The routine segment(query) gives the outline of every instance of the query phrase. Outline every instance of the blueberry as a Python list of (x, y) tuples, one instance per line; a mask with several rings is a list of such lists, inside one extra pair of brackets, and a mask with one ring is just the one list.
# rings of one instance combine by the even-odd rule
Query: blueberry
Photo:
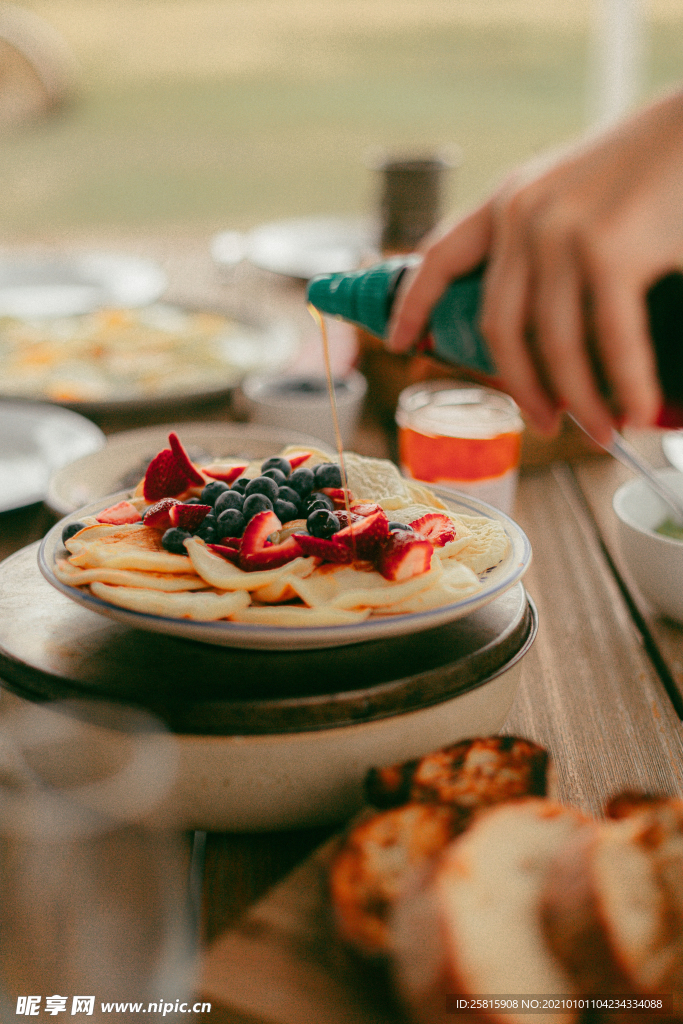
[(289, 476), (291, 472), (291, 466), (287, 459), (283, 457), (276, 456), (268, 459), (263, 462), (261, 468), (261, 473), (264, 474), (269, 470), (273, 469), (277, 469), (282, 472), (285, 477)]
[(62, 543), (64, 543), (82, 529), (85, 529), (85, 524), (78, 522), (73, 522), (64, 526), (62, 533)]
[(316, 508), (321, 508), (333, 511), (334, 509), (334, 501), (328, 496), (319, 492), (313, 492), (306, 503), (307, 512), (311, 512)]
[(317, 466), (314, 472), (316, 488), (341, 488), (342, 484), (341, 471), (340, 466), (335, 463), (324, 463)]
[(299, 517), (299, 513), (298, 506), (289, 501), (278, 498), (274, 503), (274, 511), (281, 523), (287, 523)]
[(254, 494), (264, 495), (274, 502), (278, 495), (278, 484), (269, 477), (259, 476), (248, 483), (245, 492), (245, 496), (250, 496)]
[(405, 531), (414, 532), (412, 525), (391, 521), (388, 524), (388, 528), (390, 531), (397, 530), (401, 530)]
[(213, 543), (216, 539), (216, 515), (209, 513), (204, 519), (195, 532), (195, 536), (199, 537), (207, 543)]
[(236, 509), (241, 511), (244, 501), (244, 496), (239, 491), (229, 490), (220, 494), (216, 500), (214, 507), (214, 513), (218, 516), (227, 509)]
[(179, 528), (173, 527), (164, 532), (161, 542), (164, 549), (172, 553), (181, 554), (187, 554), (183, 542), (191, 536), (188, 532)]
[(203, 489), (200, 496), (201, 500), (201, 503), (213, 505), (215, 502), (219, 494), (229, 489), (227, 484), (221, 481), (215, 480), (208, 483)]
[(246, 496), (243, 507), (243, 515), (246, 521), (249, 521), (253, 516), (259, 512), (269, 510), (273, 510), (273, 502), (265, 494), (257, 493)]
[(237, 537), (241, 536), (244, 530), (246, 523), (245, 517), (239, 509), (229, 507), (220, 513), (217, 520), (216, 527), (216, 533), (218, 537)]
[(270, 468), (261, 473), (264, 476), (274, 480), (277, 484), (279, 488), (286, 483), (287, 477), (279, 468)]
[(323, 508), (315, 509), (308, 517), (307, 522), (307, 530), (312, 536), (320, 538), (329, 538), (340, 529), (339, 519), (330, 511)]
[(250, 482), (250, 478), (245, 477), (241, 477), (234, 481), (231, 486), (231, 489), (243, 494), (244, 494), (247, 486)]
[(315, 481), (313, 472), (309, 469), (304, 467), (300, 467), (291, 474), (288, 480), (288, 486), (292, 487), (298, 494), (302, 497), (310, 493), (313, 489)]
[(298, 508), (301, 502), (299, 494), (292, 488), (288, 486), (283, 486), (279, 488), (278, 495), (278, 499), (284, 501), (291, 502)]

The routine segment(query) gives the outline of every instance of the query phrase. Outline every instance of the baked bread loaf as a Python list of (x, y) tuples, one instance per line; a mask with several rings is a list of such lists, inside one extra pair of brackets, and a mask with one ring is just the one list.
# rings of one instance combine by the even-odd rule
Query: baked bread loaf
[(531, 741), (511, 736), (494, 736), (466, 740), (418, 759), (389, 767), (370, 770), (366, 782), (366, 794), (370, 803), (378, 807), (396, 806), (411, 800), (442, 803), (467, 809), (474, 809), (526, 795), (546, 796), (553, 787), (551, 767), (547, 751)]
[[(546, 942), (541, 919), (541, 905), (549, 866), (572, 838), (583, 833), (588, 821), (581, 813), (546, 799), (530, 797), (499, 805), (480, 813), (461, 836), (451, 843), (413, 892), (405, 893), (396, 905), (391, 931), (397, 988), (417, 1021), (427, 1024), (453, 1024), (452, 999), (462, 997), (578, 994), (579, 989)], [(484, 1007), (457, 1014), (467, 1022), (509, 1024), (525, 1021), (529, 1024), (572, 1024), (578, 1013), (525, 1013), (521, 1007), (515, 1010)]]
[(683, 994), (683, 801), (671, 798), (644, 798), (639, 805), (631, 798), (619, 802), (620, 809), (629, 811), (617, 819), (595, 823), (571, 841), (550, 870), (543, 902), (543, 917), (550, 946), (575, 979), (582, 992), (589, 994), (631, 994), (645, 997), (666, 994)]
[(425, 864), (466, 828), (474, 813), (487, 806), (526, 795), (545, 794), (551, 772), (547, 752), (533, 742), (513, 737), (492, 737), (471, 739), (409, 762), (371, 771), (366, 782), (369, 799), (376, 805), (387, 809), (365, 817), (348, 832), (330, 867), (330, 894), (339, 934), (348, 945), (368, 956), (386, 955), (389, 951), (388, 920), (393, 906), (411, 873)]
[(384, 955), (388, 949), (388, 918), (407, 878), (413, 869), (422, 865), (442, 850), (465, 824), (457, 809), (413, 802), (400, 807), (369, 815), (349, 831), (331, 866), (329, 880), (331, 899), (338, 933), (347, 944), (367, 956)]

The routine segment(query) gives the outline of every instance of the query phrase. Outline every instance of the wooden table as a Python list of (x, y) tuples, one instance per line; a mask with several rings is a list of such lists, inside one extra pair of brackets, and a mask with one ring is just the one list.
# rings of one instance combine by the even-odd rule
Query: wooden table
[[(540, 627), (535, 644), (523, 662), (521, 687), (503, 730), (532, 738), (550, 749), (557, 769), (561, 798), (595, 815), (614, 792), (627, 787), (683, 795), (683, 731), (678, 713), (683, 706), (683, 628), (656, 618), (636, 589), (622, 563), (616, 542), (616, 520), (611, 508), (611, 495), (629, 473), (606, 456), (567, 458), (526, 470), (520, 481), (515, 517), (531, 539), (534, 556), (525, 584), (539, 611)], [(322, 903), (325, 852), (309, 857), (334, 832), (330, 828), (269, 835), (208, 835), (204, 850), (203, 937), (206, 948), (200, 992), (214, 1005), (206, 1020), (248, 1024), (339, 1024), (359, 1021), (389, 1024), (398, 1013), (365, 992), (365, 981), (333, 952)], [(0, 515), (0, 558), (44, 534), (52, 519), (43, 508)], [(356, 449), (380, 456), (391, 451), (390, 439), (370, 416), (358, 435)], [(654, 432), (630, 438), (655, 464), (664, 465), (659, 438)], [(295, 301), (282, 283), (276, 284), (287, 302)], [(238, 929), (234, 924), (251, 907)]]

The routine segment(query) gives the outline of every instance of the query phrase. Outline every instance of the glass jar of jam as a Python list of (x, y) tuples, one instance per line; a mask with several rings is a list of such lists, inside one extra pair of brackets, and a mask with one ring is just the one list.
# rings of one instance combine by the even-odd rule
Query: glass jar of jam
[(396, 416), (400, 462), (403, 473), (411, 478), (452, 487), (471, 494), (508, 513), (512, 510), (516, 488), (524, 426), (517, 404), (508, 396), (490, 388), (444, 380), (434, 380), (412, 385), (400, 394)]

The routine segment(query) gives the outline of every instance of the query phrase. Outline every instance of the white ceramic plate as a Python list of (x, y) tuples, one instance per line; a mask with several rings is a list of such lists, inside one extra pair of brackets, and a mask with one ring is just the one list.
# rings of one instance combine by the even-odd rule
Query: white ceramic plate
[(101, 430), (88, 420), (74, 412), (54, 406), (25, 402), (0, 401), (0, 513), (20, 508), (44, 500), (51, 474), (72, 461), (92, 454), (103, 448), (106, 439)]
[(167, 279), (160, 267), (150, 261), (131, 256), (100, 253), (90, 253), (79, 255), (5, 257), (0, 260), (0, 315), (27, 319), (78, 315), (106, 306), (140, 307), (156, 301), (167, 287)]
[(211, 422), (172, 423), (121, 432), (108, 436), (105, 450), (88, 454), (53, 474), (47, 487), (46, 503), (58, 515), (63, 516), (121, 490), (134, 487), (143, 476), (149, 462), (162, 449), (168, 446), (168, 435), (172, 430), (178, 433), (192, 458), (209, 461), (232, 456), (253, 459), (269, 457), (289, 444), (303, 444), (333, 453), (324, 441), (304, 433), (257, 425)]
[(84, 607), (134, 628), (158, 632), (224, 646), (269, 650), (316, 649), (341, 646), (422, 631), (462, 617), (498, 597), (521, 579), (530, 564), (531, 548), (527, 536), (513, 520), (486, 503), (444, 488), (431, 488), (453, 511), (495, 520), (503, 526), (510, 542), (506, 558), (482, 576), (483, 590), (463, 600), (421, 613), (373, 618), (351, 625), (291, 628), (236, 623), (228, 621), (200, 622), (149, 615), (115, 607), (83, 590), (63, 584), (55, 575), (53, 569), (57, 556), (64, 552), (61, 536), (64, 525), (86, 515), (91, 515), (129, 496), (129, 492), (120, 492), (71, 514), (53, 527), (42, 542), (38, 556), (40, 571), (54, 587)]
[(348, 271), (357, 268), (363, 259), (377, 252), (377, 226), (367, 219), (335, 217), (328, 216), (286, 220), (264, 224), (243, 235), (232, 231), (220, 233), (212, 239), (211, 250), (214, 260), (222, 266), (232, 266), (244, 258), (259, 268), (276, 273), (306, 280), (318, 274)]
[(665, 456), (671, 465), (683, 472), (683, 429), (665, 433), (662, 439), (662, 448)]

